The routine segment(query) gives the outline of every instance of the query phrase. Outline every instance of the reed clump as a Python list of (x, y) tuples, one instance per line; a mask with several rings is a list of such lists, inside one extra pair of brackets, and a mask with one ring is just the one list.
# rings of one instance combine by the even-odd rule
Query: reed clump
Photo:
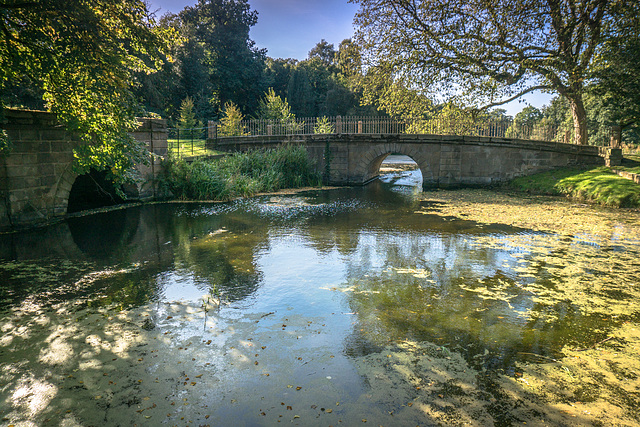
[(246, 153), (238, 153), (216, 159), (197, 159), (190, 164), (182, 159), (169, 159), (165, 165), (165, 174), (162, 180), (162, 185), (177, 198), (189, 200), (212, 200), (225, 201), (240, 197), (249, 197), (258, 193), (275, 191), (287, 188), (296, 188), (319, 185), (321, 178), (304, 147), (296, 146), (284, 146), (276, 149), (250, 151)]

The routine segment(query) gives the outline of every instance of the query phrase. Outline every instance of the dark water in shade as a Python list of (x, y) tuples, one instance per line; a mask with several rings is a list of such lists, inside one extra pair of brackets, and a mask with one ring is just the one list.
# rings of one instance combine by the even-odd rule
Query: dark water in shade
[[(589, 272), (582, 268), (574, 274), (563, 274), (559, 265), (575, 256), (593, 257), (594, 264), (610, 256), (577, 237), (564, 245), (559, 237), (501, 225), (483, 225), (437, 214), (437, 203), (419, 200), (419, 172), (402, 172), (362, 188), (318, 190), (292, 195), (266, 196), (226, 203), (174, 203), (147, 205), (70, 219), (66, 222), (27, 233), (0, 236), (0, 322), (8, 333), (18, 322), (11, 317), (32, 315), (57, 307), (73, 313), (122, 312), (151, 308), (154, 331), (162, 327), (159, 317), (171, 318), (158, 306), (179, 303), (204, 312), (204, 319), (183, 326), (167, 325), (173, 333), (187, 338), (209, 327), (210, 318), (227, 325), (250, 318), (268, 330), (286, 330), (285, 323), (305, 320), (307, 326), (318, 324), (318, 337), (307, 340), (307, 352), (336, 356), (320, 365), (302, 366), (290, 374), (299, 383), (305, 375), (331, 378), (344, 400), (357, 402), (369, 385), (355, 367), (356, 363), (401, 343), (428, 343), (443, 354), (459, 354), (472, 370), (510, 376), (518, 374), (519, 364), (561, 359), (564, 346), (587, 347), (603, 339), (619, 324), (638, 321), (636, 309), (624, 310), (592, 309), (575, 294), (589, 300)], [(8, 422), (29, 411), (15, 402), (16, 389), (22, 375), (8, 343), (0, 343), (0, 366), (5, 369), (0, 385), (0, 413)], [(613, 285), (592, 296), (612, 305), (627, 304), (637, 296), (620, 285), (619, 277), (602, 278)], [(216, 411), (219, 423), (237, 416), (241, 425), (270, 425), (219, 403)], [(208, 312), (202, 300), (217, 295), (225, 302), (217, 311)], [(507, 426), (516, 421), (494, 409), (493, 420)], [(277, 337), (264, 336), (265, 347), (285, 349)], [(53, 397), (62, 414), (33, 415), (60, 421), (67, 408)], [(91, 424), (94, 412), (89, 411), (75, 419)], [(634, 245), (610, 249), (638, 254)], [(491, 383), (477, 386), (489, 395), (495, 392)], [(170, 425), (184, 425), (185, 421), (167, 416)], [(554, 255), (556, 250), (572, 250), (572, 255)], [(140, 424), (154, 425), (150, 419), (140, 418)], [(427, 425), (438, 420), (425, 418)]]

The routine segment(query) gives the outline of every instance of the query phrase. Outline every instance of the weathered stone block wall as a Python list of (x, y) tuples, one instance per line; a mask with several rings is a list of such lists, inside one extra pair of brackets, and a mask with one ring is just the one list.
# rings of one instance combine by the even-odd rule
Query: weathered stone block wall
[(138, 141), (144, 142), (146, 146), (151, 154), (149, 165), (138, 165), (137, 168), (141, 176), (141, 180), (138, 184), (135, 192), (127, 195), (132, 198), (136, 198), (144, 200), (152, 199), (161, 196), (158, 192), (156, 178), (161, 171), (162, 165), (162, 159), (167, 157), (168, 153), (168, 134), (166, 121), (162, 119), (139, 118), (140, 126), (136, 131), (131, 134)]
[[(43, 111), (5, 110), (5, 123), (0, 125), (7, 133), (13, 146), (7, 151), (0, 153), (0, 229), (7, 229), (11, 227), (41, 223), (66, 214), (69, 194), (77, 176), (73, 169), (74, 156), (73, 151), (79, 142), (78, 137), (57, 122), (55, 115)], [(145, 142), (154, 155), (152, 165), (139, 167), (142, 177), (140, 183), (128, 193), (141, 198), (153, 197), (156, 193), (152, 183), (160, 168), (160, 157), (167, 155), (167, 130), (164, 121), (156, 119), (141, 119), (141, 128), (132, 134), (138, 140)]]
[[(483, 137), (396, 134), (390, 135), (350, 134), (327, 135), (266, 136), (221, 138), (208, 141), (209, 147), (225, 151), (244, 151), (260, 148), (273, 148), (284, 143), (305, 145), (320, 172), (325, 172), (325, 163), (329, 161), (329, 183), (335, 185), (362, 185), (377, 177), (380, 165), (388, 154), (397, 153), (409, 156), (420, 166), (424, 187), (446, 187), (488, 185), (539, 172), (568, 166), (619, 165), (622, 158), (621, 149), (525, 140), (517, 140)], [(325, 159), (327, 143), (329, 148), (329, 159)]]
[(77, 138), (56, 122), (55, 116), (49, 113), (37, 111), (5, 110), (5, 117), (7, 122), (2, 126), (6, 131), (12, 144), (11, 150), (0, 155), (0, 169), (4, 172), (0, 187), (4, 214), (0, 219), (0, 227), (43, 221), (66, 213), (66, 208), (58, 191), (69, 193), (75, 176), (70, 175), (73, 158), (73, 148), (78, 142)]

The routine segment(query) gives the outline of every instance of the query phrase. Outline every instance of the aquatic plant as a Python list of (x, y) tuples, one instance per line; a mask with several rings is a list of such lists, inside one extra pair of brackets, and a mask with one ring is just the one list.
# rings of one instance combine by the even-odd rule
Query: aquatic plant
[(208, 160), (200, 158), (192, 163), (173, 159), (165, 162), (165, 174), (161, 182), (164, 187), (172, 192), (176, 198), (198, 200), (217, 200), (224, 201), (239, 197), (247, 197), (262, 192), (274, 191), (285, 188), (294, 188), (317, 185), (320, 178), (304, 147), (288, 145), (277, 149), (252, 151), (248, 153), (238, 153), (219, 159)]

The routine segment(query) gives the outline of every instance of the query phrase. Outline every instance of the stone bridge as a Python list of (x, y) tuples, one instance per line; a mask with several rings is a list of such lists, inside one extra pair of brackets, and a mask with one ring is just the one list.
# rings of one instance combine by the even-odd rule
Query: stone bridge
[(207, 148), (230, 152), (266, 148), (272, 148), (285, 144), (305, 145), (320, 172), (328, 172), (328, 185), (363, 185), (379, 176), (380, 165), (389, 154), (401, 154), (411, 157), (417, 164), (422, 174), (424, 188), (441, 187), (484, 186), (547, 170), (569, 166), (617, 165), (622, 161), (621, 149), (529, 140), (466, 136), (391, 134), (322, 134), (312, 135), (221, 137), (207, 140)]

